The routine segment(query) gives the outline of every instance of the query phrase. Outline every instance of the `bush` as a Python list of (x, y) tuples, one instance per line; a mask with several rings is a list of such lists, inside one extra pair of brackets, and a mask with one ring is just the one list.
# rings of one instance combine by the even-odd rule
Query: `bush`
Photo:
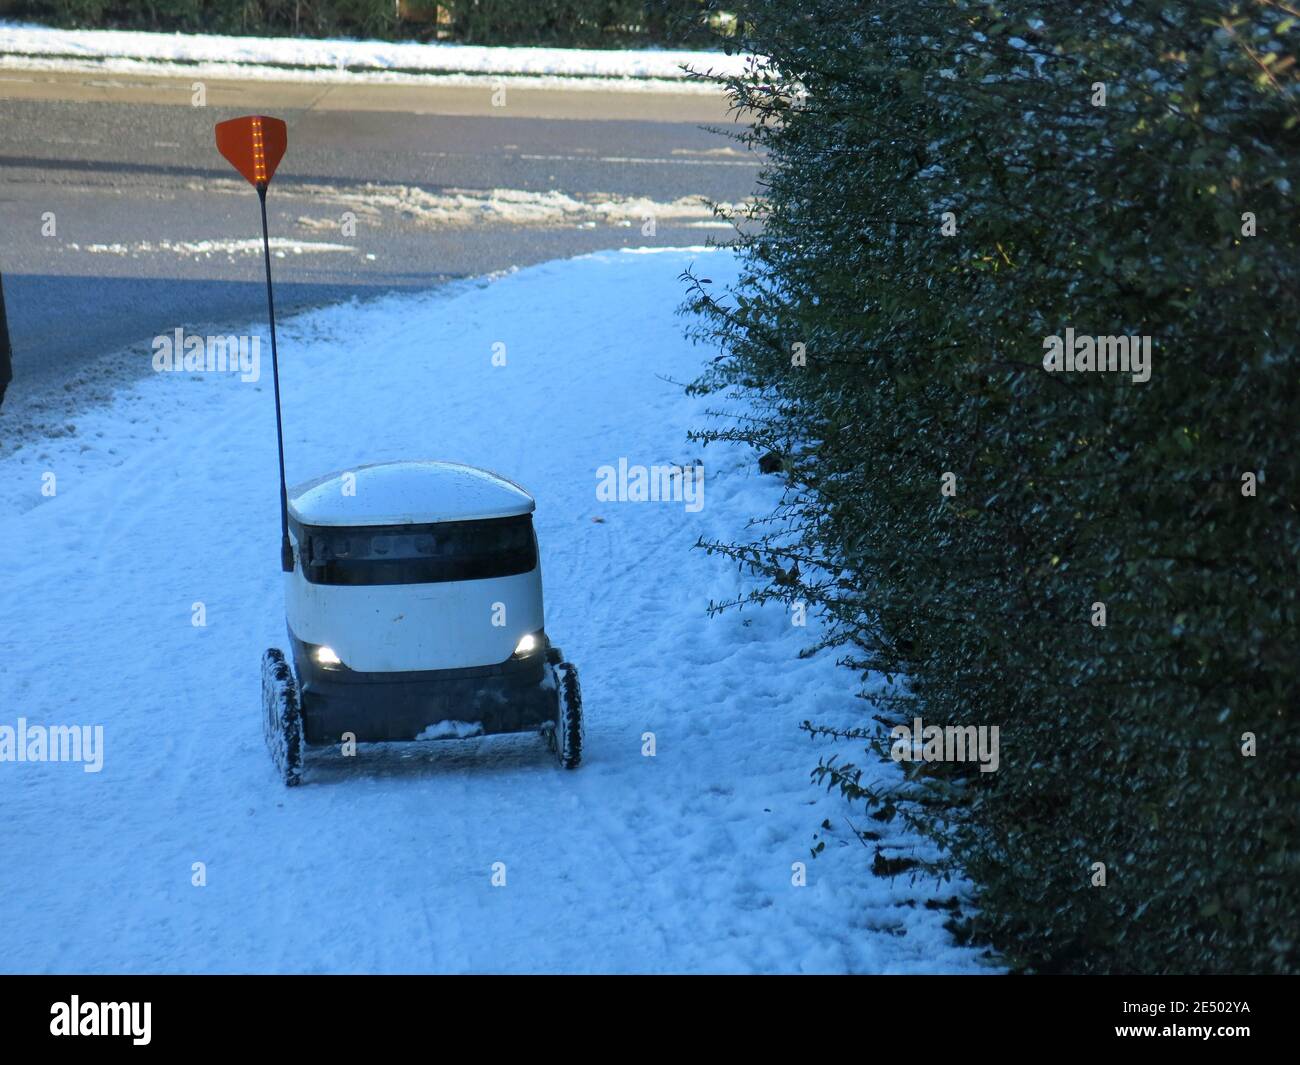
[(414, 0), (400, 7), (394, 0), (148, 0), (142, 3), (119, 0), (30, 0), (19, 4), (14, 14), (60, 25), (88, 28), (125, 28), (173, 31), (291, 35), (311, 37), (431, 38), (438, 29), (438, 8), (442, 8), (444, 35), (465, 43), (614, 47), (631, 45), (708, 43), (709, 35), (701, 18), (710, 5), (702, 0), (444, 0)]
[[(760, 230), (737, 242), (745, 265), (741, 289), (725, 297), (693, 278), (692, 308), (706, 317), (700, 336), (723, 353), (696, 388), (745, 398), (740, 421), (700, 431), (699, 440), (740, 439), (782, 456), (788, 496), (753, 544), (704, 544), (768, 576), (754, 600), (802, 600), (821, 609), (849, 667), (889, 681), (866, 705), (876, 722), (1000, 726), (1000, 769), (988, 774), (969, 764), (913, 763), (887, 793), (864, 788), (858, 767), (824, 757), (815, 778), (889, 817), (896, 813), (948, 849), (949, 858), (921, 870), (972, 877), (977, 910), (953, 928), (1024, 971), (1269, 972), (1300, 968), (1300, 748), (1294, 718), (1300, 683), (1296, 426), (1300, 426), (1296, 180), (1300, 99), (1292, 52), (1300, 26), (1277, 5), (1132, 1), (1079, 8), (1039, 3), (860, 4), (746, 4), (738, 46), (774, 61), (727, 85), (752, 124), (741, 137), (769, 152)], [(1151, 337), (1151, 375), (1045, 370), (1045, 337), (1077, 335)], [(827, 724), (883, 757), (890, 740), (868, 720)]]
[(195, 32), (321, 36), (393, 37), (399, 25), (395, 4), (388, 0), (149, 0), (129, 3), (122, 0), (29, 0), (15, 12), (22, 17), (78, 28), (105, 28)]
[(452, 0), (444, 5), (450, 13), (453, 38), (462, 42), (487, 44), (504, 43), (593, 47), (643, 44), (647, 42), (682, 44), (708, 42), (708, 36), (699, 17), (705, 5), (696, 0), (660, 0), (656, 3), (646, 3), (641, 0), (538, 0), (530, 3), (512, 2), (483, 3), (478, 0)]

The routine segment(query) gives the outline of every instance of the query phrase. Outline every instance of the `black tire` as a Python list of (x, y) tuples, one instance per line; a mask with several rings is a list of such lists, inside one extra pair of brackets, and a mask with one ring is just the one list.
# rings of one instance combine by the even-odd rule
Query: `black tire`
[(581, 693), (576, 666), (568, 662), (561, 662), (550, 666), (557, 690), (557, 716), (554, 729), (551, 734), (551, 744), (561, 767), (568, 770), (576, 769), (581, 764), (584, 742), (584, 730)]
[(291, 787), (301, 784), (303, 747), (302, 719), (297, 687), (293, 672), (279, 649), (271, 648), (265, 652), (262, 663), (263, 726), (267, 745), (278, 774), (286, 786)]

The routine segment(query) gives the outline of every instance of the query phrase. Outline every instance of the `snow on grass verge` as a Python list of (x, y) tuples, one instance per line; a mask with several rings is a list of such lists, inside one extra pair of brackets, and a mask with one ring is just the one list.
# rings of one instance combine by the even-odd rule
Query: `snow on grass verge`
[(550, 81), (592, 81), (607, 91), (609, 78), (636, 88), (638, 82), (661, 91), (718, 91), (714, 87), (687, 81), (687, 69), (737, 74), (743, 67), (743, 58), (714, 52), (651, 49), (597, 50), (566, 48), (477, 46), (458, 44), (255, 37), (106, 30), (70, 30), (0, 22), (0, 57), (9, 69), (70, 69), (130, 73), (189, 74), (211, 77), (256, 73), (267, 79), (350, 81), (403, 81), (432, 76), (529, 78), (542, 87)]
[[(352, 211), (360, 218), (381, 223), (386, 212), (399, 214), (405, 223), (440, 227), (482, 224), (594, 227), (605, 223), (627, 228), (653, 217), (656, 221), (698, 228), (731, 228), (730, 223), (719, 221), (709, 200), (701, 195), (685, 196), (669, 201), (596, 192), (571, 195), (557, 190), (537, 191), (505, 188), (483, 189), (446, 188), (434, 193), (418, 186), (374, 183), (345, 188), (332, 185), (279, 178), (278, 189), (309, 200), (316, 209), (329, 205)], [(225, 178), (186, 185), (199, 192), (247, 195), (247, 183)], [(311, 230), (338, 229), (338, 218), (332, 213), (324, 217), (297, 217), (298, 226)], [(750, 202), (746, 200), (735, 203), (719, 202), (718, 209), (737, 213), (749, 208)], [(631, 162), (620, 158), (606, 158), (606, 162)], [(724, 159), (720, 165), (736, 165), (736, 160)]]
[[(743, 591), (744, 576), (692, 547), (698, 537), (736, 537), (750, 516), (769, 512), (780, 488), (742, 449), (695, 451), (684, 434), (703, 420), (703, 404), (662, 378), (690, 379), (708, 354), (682, 340), (680, 271), (700, 259), (719, 286), (736, 275), (728, 252), (689, 250), (595, 253), (433, 293), (318, 310), (284, 322), (281, 338), (287, 464), (292, 481), (385, 458), (439, 457), (487, 466), (535, 493), (549, 635), (580, 668), (588, 726), (585, 766), (566, 774), (536, 735), (453, 740), (311, 752), (304, 787), (286, 791), (275, 778), (260, 732), (259, 656), (284, 641), (271, 378), (162, 373), (120, 393), (110, 406), (81, 416), (72, 435), (22, 448), (0, 461), (0, 580), (7, 591), (0, 626), (0, 724), (103, 725), (103, 767), (0, 761), (0, 850), (11, 873), (0, 901), (0, 969), (19, 971), (311, 972), (502, 971), (930, 972), (980, 970), (977, 953), (955, 946), (927, 902), (953, 890), (870, 874), (871, 855), (845, 825), (862, 815), (809, 783), (819, 749), (797, 730), (801, 720), (861, 721), (853, 680), (829, 656), (797, 657), (815, 635), (776, 606), (706, 618), (705, 605)], [(597, 501), (598, 468), (706, 463), (704, 505)], [(887, 847), (921, 847), (896, 824), (872, 823)], [(814, 832), (828, 847), (813, 860)]]
[[(131, 244), (117, 243), (95, 243), (83, 245), (71, 241), (63, 246), (70, 250), (94, 254), (131, 255), (171, 252), (181, 256), (193, 256), (218, 254), (263, 255), (264, 243), (260, 238), (243, 239), (145, 242)], [(274, 237), (268, 240), (272, 254), (282, 258), (289, 254), (312, 254), (357, 251), (354, 246), (328, 242), (298, 240), (291, 238)]]

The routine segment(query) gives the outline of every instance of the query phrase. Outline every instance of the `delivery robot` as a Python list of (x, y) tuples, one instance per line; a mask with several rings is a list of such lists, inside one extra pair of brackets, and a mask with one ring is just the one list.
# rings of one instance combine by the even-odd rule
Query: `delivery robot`
[(267, 190), (288, 146), (286, 123), (272, 116), (251, 115), (216, 123), (216, 148), (257, 191), (260, 207), (274, 386), (281, 526), (280, 566), (283, 571), (290, 656), (273, 647), (262, 656), (262, 710), (265, 735), (277, 772), (289, 787), (301, 783), (306, 749), (369, 742), (410, 741), (532, 731), (544, 734), (563, 768), (577, 768), (583, 753), (583, 721), (577, 671), (549, 641), (545, 631), (538, 547), (532, 523), (535, 500), (515, 483), (481, 468), (441, 461), (391, 461), (326, 474), (291, 490), (286, 487), (280, 382), (267, 213)]
[(275, 765), (287, 786), (300, 783), (305, 749), (354, 743), (427, 740), (534, 731), (543, 734), (564, 769), (577, 768), (582, 757), (583, 725), (578, 672), (548, 640), (544, 622), (541, 572), (532, 516), (536, 501), (519, 485), (486, 470), (445, 461), (392, 461), (327, 474), (290, 490), (286, 506), (292, 558), (284, 583), (290, 657), (270, 648), (263, 659), (263, 706), (266, 737)]

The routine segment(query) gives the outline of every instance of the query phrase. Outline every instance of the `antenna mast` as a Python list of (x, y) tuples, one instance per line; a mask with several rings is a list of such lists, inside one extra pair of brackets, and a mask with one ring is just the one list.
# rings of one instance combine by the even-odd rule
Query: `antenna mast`
[(281, 529), (281, 567), (284, 572), (292, 572), (295, 567), (288, 531), (287, 490), (285, 470), (280, 388), (266, 200), (269, 183), (287, 147), (287, 129), (284, 121), (267, 116), (247, 116), (216, 124), (215, 129), (217, 148), (257, 190), (260, 206), (272, 355), (279, 474)]

